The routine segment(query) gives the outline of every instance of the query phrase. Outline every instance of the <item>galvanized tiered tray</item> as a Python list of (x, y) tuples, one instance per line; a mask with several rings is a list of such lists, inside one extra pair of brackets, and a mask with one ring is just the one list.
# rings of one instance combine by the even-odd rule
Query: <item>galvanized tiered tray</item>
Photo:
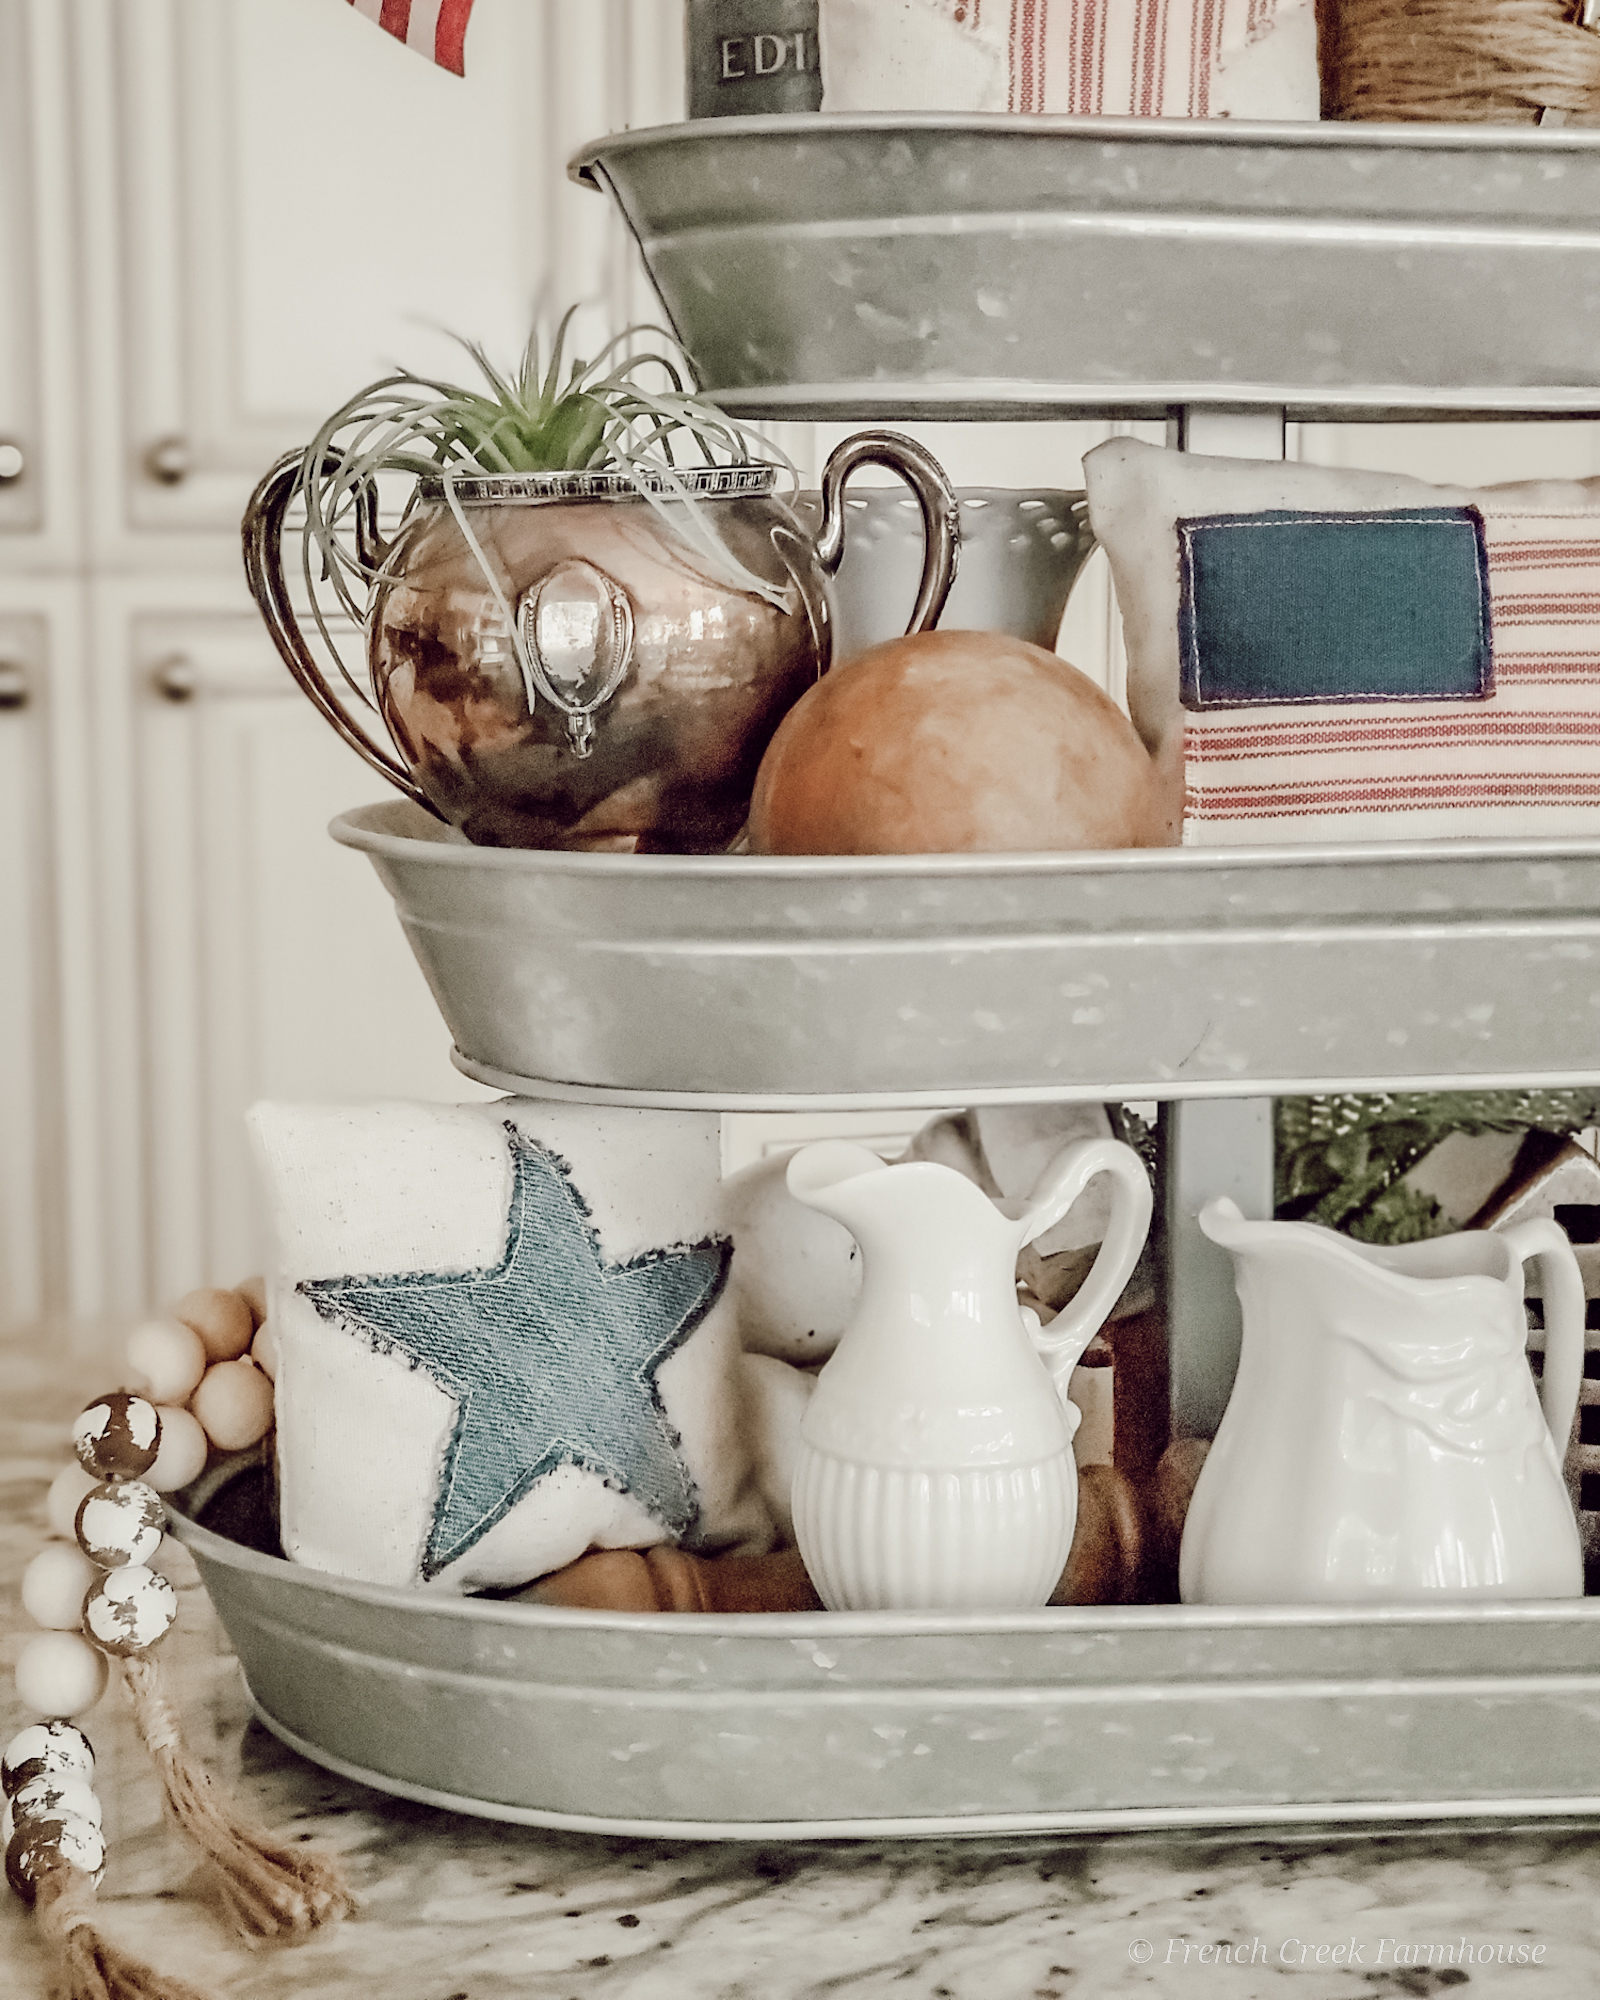
[(1335, 1088), (1600, 1081), (1600, 838), (1063, 854), (787, 858), (600, 855), (471, 847), (406, 801), (341, 814), (334, 837), (367, 852), (389, 892), (470, 1076), (516, 1092), (707, 1108), (808, 1108), (1271, 1093)]
[[(628, 1832), (750, 1837), (1536, 1818), (1600, 1814), (1600, 1601), (1367, 1608), (1045, 1610), (1011, 1615), (626, 1616), (398, 1592), (328, 1578), (181, 1523), (268, 1726), (311, 1757), (393, 1792), (503, 1819)], [(830, 861), (476, 851), (396, 802), (343, 815), (335, 836), (368, 852), (395, 901), (470, 1075), (516, 1090), (631, 1103), (741, 1108), (1239, 1095), (1322, 1088), (1600, 1081), (1600, 840)], [(604, 139), (573, 162), (576, 175), (615, 192), (704, 386), (744, 414), (805, 417), (1160, 416), (1192, 405), (1362, 417), (1600, 413), (1600, 132), (862, 115), (721, 121)]]
[(615, 193), (704, 388), (741, 414), (843, 418), (1109, 415), (1151, 417), (1188, 404), (1285, 406), (1291, 417), (1591, 412), (1600, 408), (1600, 131), (1567, 128), (1206, 121), (898, 113), (728, 119), (612, 135), (577, 155), (573, 174)]

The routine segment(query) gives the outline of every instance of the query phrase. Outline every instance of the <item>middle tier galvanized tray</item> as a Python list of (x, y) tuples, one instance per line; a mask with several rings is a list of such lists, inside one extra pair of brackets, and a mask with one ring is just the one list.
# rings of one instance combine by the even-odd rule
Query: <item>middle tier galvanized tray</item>
[(1600, 839), (913, 857), (632, 856), (473, 848), (403, 800), (341, 814), (334, 838), (367, 852), (389, 892), (470, 1076), (521, 1093), (705, 1108), (825, 1108), (1047, 1100), (1600, 1082)]
[(917, 1835), (1573, 1817), (1600, 1814), (1600, 1600), (1407, 1606), (1071, 1609), (995, 1614), (646, 1615), (569, 1610), (361, 1585), (254, 1552), (181, 1518), (174, 1520), (240, 1658), (257, 1714), (293, 1749), (387, 1792), (490, 1818), (603, 1832), (721, 1838)]

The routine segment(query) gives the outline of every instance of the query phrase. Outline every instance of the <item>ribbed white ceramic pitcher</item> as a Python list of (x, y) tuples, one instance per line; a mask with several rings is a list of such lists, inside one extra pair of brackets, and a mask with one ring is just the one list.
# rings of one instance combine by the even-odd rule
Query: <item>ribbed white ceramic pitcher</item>
[[(1315, 1225), (1245, 1220), (1234, 1203), (1219, 1198), (1200, 1211), (1201, 1230), (1233, 1254), (1244, 1337), (1235, 1387), (1191, 1501), (1180, 1550), (1180, 1593), (1188, 1602), (1426, 1601), (1448, 1596), (1561, 1597), (1583, 1592), (1582, 1550), (1561, 1469), (1583, 1371), (1585, 1306), (1583, 1281), (1567, 1238), (1553, 1221), (1533, 1220), (1500, 1233), (1466, 1232), (1393, 1248), (1362, 1244)], [(1537, 1389), (1526, 1356), (1523, 1263), (1538, 1260), (1547, 1342), (1542, 1382)]]
[[(801, 1427), (792, 1498), (797, 1541), (815, 1587), (829, 1610), (1015, 1608), (1046, 1603), (1066, 1565), (1076, 1520), (1077, 1476), (1071, 1446), (1079, 1415), (1066, 1396), (1071, 1369), (1126, 1285), (1148, 1231), (1152, 1200), (1148, 1176), (1136, 1153), (1114, 1140), (1099, 1138), (1067, 1146), (1044, 1173), (1019, 1219), (1009, 1216), (959, 1171), (933, 1162), (883, 1163), (874, 1153), (842, 1141), (801, 1148), (786, 1170), (793, 1195), (849, 1227), (863, 1250), (864, 1278), (855, 1316), (822, 1372)], [(1021, 1248), (1053, 1227), (1100, 1172), (1115, 1178), (1111, 1218), (1098, 1258), (1079, 1293), (1045, 1330), (1016, 1300), (1016, 1262)]]

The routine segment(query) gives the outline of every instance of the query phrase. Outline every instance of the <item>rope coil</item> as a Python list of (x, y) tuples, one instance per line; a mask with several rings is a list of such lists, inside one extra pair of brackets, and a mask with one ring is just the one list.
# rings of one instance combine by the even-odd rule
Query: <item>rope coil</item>
[(1546, 111), (1562, 115), (1543, 122), (1600, 122), (1600, 36), (1582, 24), (1578, 0), (1316, 0), (1324, 118), (1346, 120), (1532, 124)]

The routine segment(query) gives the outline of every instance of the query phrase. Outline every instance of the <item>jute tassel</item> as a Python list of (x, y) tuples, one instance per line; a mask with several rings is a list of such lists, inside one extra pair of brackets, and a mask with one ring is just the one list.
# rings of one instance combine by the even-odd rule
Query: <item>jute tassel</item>
[(1576, 25), (1574, 0), (1318, 0), (1318, 33), (1324, 118), (1355, 120), (1533, 123), (1545, 107), (1575, 116), (1600, 117), (1600, 35)]
[(109, 1943), (95, 1924), (95, 1888), (92, 1879), (65, 1861), (57, 1861), (40, 1875), (35, 1892), (35, 1915), (51, 1950), (51, 2000), (206, 2000), (206, 1996), (187, 1982), (158, 1972)]
[(280, 1845), (238, 1813), (185, 1744), (177, 1717), (166, 1696), (156, 1661), (136, 1655), (121, 1661), (138, 1728), (162, 1781), (168, 1807), (176, 1824), (207, 1854), (219, 1871), (224, 1903), (231, 1921), (245, 1941), (293, 1942), (353, 1911), (356, 1905), (335, 1859), (314, 1850)]

